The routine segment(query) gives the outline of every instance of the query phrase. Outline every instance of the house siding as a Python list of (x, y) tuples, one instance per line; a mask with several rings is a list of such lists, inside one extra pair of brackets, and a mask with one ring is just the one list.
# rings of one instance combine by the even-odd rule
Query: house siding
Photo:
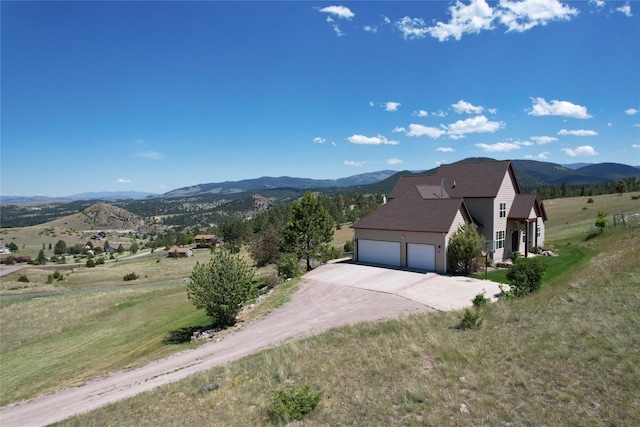
[[(498, 232), (504, 232), (504, 243), (502, 248), (497, 248), (497, 241), (493, 258), (499, 260), (504, 259), (509, 256), (512, 250), (512, 244), (508, 227), (507, 216), (511, 209), (515, 197), (517, 193), (515, 183), (511, 175), (508, 171), (504, 177), (493, 203), (494, 214), (492, 218), (494, 219), (493, 228), (491, 235), (492, 237), (485, 235), (485, 238), (496, 241)], [(504, 216), (500, 217), (500, 206), (503, 202), (505, 205)]]

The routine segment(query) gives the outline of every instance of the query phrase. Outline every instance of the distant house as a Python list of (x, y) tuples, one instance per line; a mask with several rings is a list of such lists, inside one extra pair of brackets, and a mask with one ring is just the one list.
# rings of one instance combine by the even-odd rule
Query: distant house
[(0, 254), (7, 254), (11, 253), (10, 249), (7, 247), (3, 247), (5, 246), (1, 247), (0, 248)]
[(171, 257), (187, 257), (192, 256), (193, 253), (191, 248), (173, 247), (168, 250), (168, 256)]
[(198, 248), (205, 248), (209, 247), (218, 246), (222, 244), (222, 240), (218, 236), (211, 234), (212, 235), (197, 234), (194, 238), (195, 243)]
[(121, 251), (126, 251), (129, 249), (120, 243), (114, 243), (116, 244), (111, 244), (105, 248), (104, 247), (104, 252), (110, 254), (116, 252), (118, 252), (121, 247)]
[(491, 249), (493, 259), (501, 260), (508, 258), (512, 252), (521, 252), (525, 257), (532, 248), (544, 247), (546, 213), (542, 201), (534, 194), (521, 194), (521, 190), (511, 161), (490, 161), (484, 162), (441, 165), (434, 175), (401, 176), (390, 194), (388, 202), (353, 225), (355, 241), (354, 260), (362, 262), (444, 273), (448, 271), (447, 264), (447, 246), (451, 237), (463, 223), (474, 224)]

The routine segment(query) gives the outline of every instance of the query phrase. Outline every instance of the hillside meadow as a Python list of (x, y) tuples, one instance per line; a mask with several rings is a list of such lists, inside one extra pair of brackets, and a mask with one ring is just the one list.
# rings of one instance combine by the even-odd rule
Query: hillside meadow
[[(542, 290), (522, 300), (497, 302), (483, 311), (484, 325), (479, 331), (456, 330), (460, 313), (436, 313), (335, 329), (317, 336), (286, 344), (64, 422), (59, 425), (264, 425), (273, 391), (307, 383), (324, 394), (317, 411), (306, 418), (302, 424), (443, 425), (637, 425), (640, 420), (637, 392), (640, 388), (640, 252), (640, 230), (609, 227), (600, 235), (593, 226), (597, 212), (640, 211), (640, 201), (624, 196), (596, 196), (590, 204), (586, 198), (558, 199), (546, 203), (548, 244), (555, 246), (560, 256), (550, 260), (550, 270)], [(188, 302), (182, 278), (187, 276), (192, 265), (156, 273), (169, 259), (141, 259), (104, 265), (94, 269), (77, 268), (63, 280), (68, 293), (46, 298), (1, 299), (2, 328), (0, 340), (2, 405), (65, 386), (72, 386), (111, 371), (133, 367), (197, 344), (167, 345), (161, 340), (179, 328), (206, 324), (207, 319)], [(278, 285), (269, 299), (241, 315), (246, 322), (286, 301), (296, 284)], [(122, 275), (131, 270), (142, 273), (151, 282), (123, 287)], [(202, 384), (219, 383), (219, 390), (202, 392)], [(347, 230), (336, 233), (338, 246), (349, 235)]]

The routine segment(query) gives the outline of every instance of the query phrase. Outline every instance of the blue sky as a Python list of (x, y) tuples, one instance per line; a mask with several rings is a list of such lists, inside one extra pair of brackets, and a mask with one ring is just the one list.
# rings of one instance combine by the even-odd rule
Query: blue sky
[(352, 2), (1, 2), (1, 194), (62, 196), (91, 191), (142, 191), (159, 193), (194, 184), (270, 176), (337, 178), (380, 170), (422, 170), (474, 156), (502, 159), (532, 159), (563, 164), (613, 162), (640, 166), (640, 3), (621, 1), (502, 0), (498, 2), (472, 1)]

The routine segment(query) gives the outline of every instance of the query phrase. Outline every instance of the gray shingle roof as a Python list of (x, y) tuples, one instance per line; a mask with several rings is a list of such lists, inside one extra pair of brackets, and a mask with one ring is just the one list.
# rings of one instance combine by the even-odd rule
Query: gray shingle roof
[(389, 230), (398, 231), (443, 232), (448, 232), (455, 217), (460, 209), (469, 221), (473, 221), (462, 199), (424, 199), (417, 197), (403, 197), (392, 200), (353, 225), (352, 228)]
[[(394, 198), (401, 196), (417, 186), (428, 186), (440, 188), (441, 183), (444, 178), (444, 191), (449, 197), (456, 198), (466, 197), (471, 198), (487, 198), (496, 197), (506, 173), (510, 171), (510, 175), (513, 179), (516, 192), (520, 194), (520, 188), (510, 160), (504, 161), (491, 161), (472, 163), (464, 163), (448, 164), (440, 166), (434, 175), (401, 176), (389, 197)], [(440, 194), (440, 189), (435, 193)]]
[(517, 194), (514, 200), (508, 215), (508, 219), (521, 220), (530, 219), (531, 208), (534, 208), (537, 215), (542, 217), (545, 221), (547, 219), (543, 204), (535, 194)]

